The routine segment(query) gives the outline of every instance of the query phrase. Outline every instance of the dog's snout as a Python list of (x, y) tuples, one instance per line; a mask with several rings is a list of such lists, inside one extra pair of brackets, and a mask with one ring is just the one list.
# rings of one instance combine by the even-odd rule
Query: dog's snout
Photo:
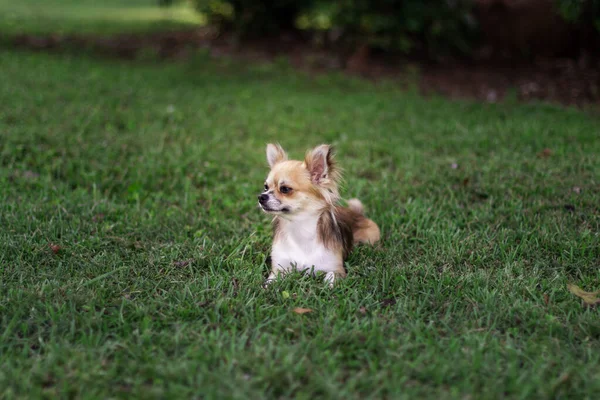
[(268, 201), (269, 197), (267, 194), (262, 194), (258, 196), (258, 199), (260, 203), (263, 203)]

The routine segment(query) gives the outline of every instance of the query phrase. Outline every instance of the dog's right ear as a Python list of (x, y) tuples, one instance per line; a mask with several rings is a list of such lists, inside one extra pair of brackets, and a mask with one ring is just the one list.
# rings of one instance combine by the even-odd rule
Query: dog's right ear
[(266, 155), (268, 163), (271, 168), (276, 164), (280, 162), (284, 161), (288, 159), (287, 154), (279, 144), (268, 144), (266, 150)]

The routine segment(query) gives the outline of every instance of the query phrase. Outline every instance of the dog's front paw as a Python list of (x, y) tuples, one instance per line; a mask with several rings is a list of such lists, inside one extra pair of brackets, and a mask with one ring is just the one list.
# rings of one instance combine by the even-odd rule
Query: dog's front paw
[(331, 288), (333, 288), (335, 284), (336, 278), (336, 274), (333, 272), (327, 272), (324, 278), (324, 280), (328, 285)]
[(276, 279), (278, 275), (277, 273), (271, 272), (266, 280), (262, 285), (264, 289), (268, 288)]
[(274, 279), (267, 279), (263, 284), (263, 286), (262, 284), (263, 289), (267, 289), (274, 281)]

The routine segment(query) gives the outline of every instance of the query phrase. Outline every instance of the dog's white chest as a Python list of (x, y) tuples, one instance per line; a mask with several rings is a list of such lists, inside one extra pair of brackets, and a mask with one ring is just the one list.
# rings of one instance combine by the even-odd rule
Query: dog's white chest
[(334, 254), (329, 250), (325, 248), (322, 244), (315, 243), (311, 246), (306, 246), (295, 242), (291, 240), (282, 240), (274, 244), (272, 252), (272, 262), (275, 267), (284, 270), (296, 269), (302, 271), (314, 268), (315, 271), (323, 271), (325, 272), (338, 270), (340, 262), (339, 257)]
[(303, 226), (287, 226), (278, 240), (274, 243), (271, 255), (273, 266), (278, 269), (285, 270), (289, 270), (296, 269), (301, 271), (313, 269), (317, 271), (329, 272), (339, 270), (343, 262), (340, 255), (333, 252), (327, 248), (318, 240), (316, 230), (316, 224), (309, 227)]

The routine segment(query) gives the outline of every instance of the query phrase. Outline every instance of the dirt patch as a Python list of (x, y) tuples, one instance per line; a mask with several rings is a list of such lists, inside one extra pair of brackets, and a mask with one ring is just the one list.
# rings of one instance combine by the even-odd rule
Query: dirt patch
[(546, 59), (529, 64), (513, 65), (489, 64), (462, 65), (425, 68), (421, 82), (421, 88), (426, 92), (434, 92), (453, 97), (473, 97), (484, 101), (495, 102), (510, 94), (523, 101), (542, 100), (569, 105), (583, 106), (600, 103), (600, 69), (596, 66), (586, 65), (585, 61), (566, 59)]
[(523, 101), (542, 100), (568, 105), (581, 106), (600, 103), (600, 60), (587, 56), (571, 59), (550, 58), (528, 62), (517, 62), (505, 60), (434, 64), (420, 60), (396, 59), (392, 60), (370, 54), (367, 49), (361, 48), (349, 56), (341, 56), (332, 51), (317, 49), (306, 41), (291, 35), (283, 35), (277, 39), (248, 42), (240, 45), (229, 37), (217, 36), (210, 28), (190, 31), (119, 35), (108, 37), (65, 35), (21, 35), (3, 41), (11, 47), (42, 51), (87, 51), (106, 56), (135, 60), (142, 52), (150, 52), (159, 58), (170, 59), (183, 59), (199, 49), (206, 49), (213, 57), (228, 56), (257, 61), (271, 61), (279, 57), (286, 57), (294, 67), (316, 73), (327, 71), (342, 70), (349, 74), (358, 75), (371, 79), (390, 78), (404, 79), (415, 75), (407, 74), (407, 65), (419, 71), (418, 85), (425, 94), (435, 93), (454, 98), (473, 98), (488, 102), (497, 102), (509, 94)]

